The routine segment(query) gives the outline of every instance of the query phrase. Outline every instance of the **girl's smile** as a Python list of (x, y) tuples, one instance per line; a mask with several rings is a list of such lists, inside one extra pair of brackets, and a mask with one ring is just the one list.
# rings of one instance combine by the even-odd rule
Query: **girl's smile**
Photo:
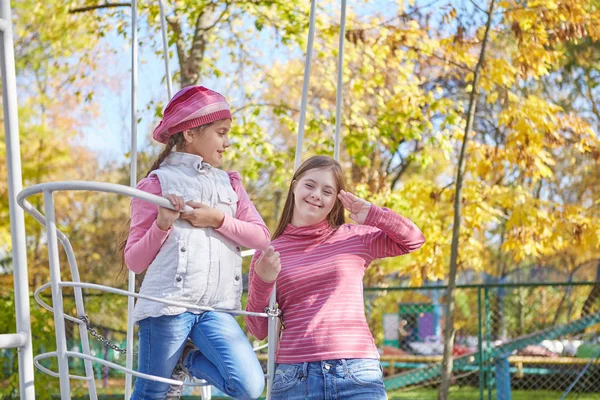
[(329, 169), (314, 169), (305, 173), (299, 180), (294, 182), (294, 208), (291, 223), (295, 226), (306, 226), (315, 224), (325, 219), (332, 209), (336, 201), (338, 190), (333, 172)]

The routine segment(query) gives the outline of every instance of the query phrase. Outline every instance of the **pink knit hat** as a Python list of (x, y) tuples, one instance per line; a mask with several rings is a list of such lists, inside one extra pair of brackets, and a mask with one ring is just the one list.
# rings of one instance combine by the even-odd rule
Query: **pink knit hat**
[(182, 89), (172, 98), (163, 112), (163, 119), (156, 128), (153, 133), (153, 138), (159, 142), (164, 143), (168, 143), (169, 137), (179, 132), (224, 119), (231, 119), (231, 115), (228, 103), (222, 95), (216, 92), (202, 86), (190, 86)]

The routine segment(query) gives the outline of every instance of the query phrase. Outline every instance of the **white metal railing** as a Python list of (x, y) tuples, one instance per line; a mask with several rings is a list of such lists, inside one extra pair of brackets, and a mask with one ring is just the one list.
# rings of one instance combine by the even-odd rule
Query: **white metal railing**
[[(17, 329), (16, 333), (0, 334), (0, 348), (18, 348), (20, 397), (24, 399), (31, 400), (35, 398), (34, 384), (34, 365), (31, 338), (29, 291), (27, 272), (24, 218), (23, 212), (16, 204), (16, 195), (22, 188), (14, 59), (10, 0), (0, 0), (0, 62), (1, 66), (8, 175), (8, 188), (12, 243)], [(62, 287), (69, 282), (60, 282), (57, 242), (61, 242), (67, 254), (73, 280), (70, 284), (80, 284), (77, 266), (71, 245), (65, 235), (56, 228), (52, 192), (62, 190), (97, 190), (141, 198), (156, 204), (168, 207), (167, 201), (155, 196), (151, 199), (144, 199), (148, 194), (135, 190), (137, 171), (137, 86), (138, 64), (137, 15), (137, 0), (131, 0), (131, 64), (131, 138), (130, 187), (103, 183), (83, 182), (58, 182), (39, 185), (29, 188), (19, 194), (21, 207), (47, 228), (50, 248), (51, 282), (55, 319), (59, 313), (62, 317), (57, 319), (57, 350), (54, 354), (59, 361), (59, 377), (65, 377), (64, 371), (68, 369), (67, 358), (77, 356), (84, 359), (86, 376), (93, 376), (92, 361), (105, 362), (89, 355), (89, 344), (87, 334), (83, 334), (80, 320), (74, 321), (79, 324), (83, 350), (87, 354), (67, 352), (65, 343), (58, 344), (60, 338), (64, 339), (64, 314), (62, 308)], [(311, 0), (310, 20), (294, 167), (298, 166), (301, 159), (315, 28), (317, 0)], [(341, 139), (341, 119), (344, 39), (346, 16), (346, 0), (341, 0), (340, 30), (338, 64), (334, 158), (339, 161)], [(165, 11), (162, 0), (159, 0), (161, 31), (165, 61), (167, 93), (171, 99), (172, 93)], [(132, 369), (133, 323), (129, 318), (127, 339), (125, 399), (129, 399), (131, 392), (131, 377), (136, 374)], [(44, 193), (46, 217), (24, 199), (35, 193)], [(275, 345), (268, 348), (269, 354), (267, 396), (270, 397), (271, 381), (274, 374), (274, 360)], [(133, 309), (134, 289), (134, 273), (128, 272), (128, 316)], [(81, 291), (84, 286), (74, 286), (77, 314), (85, 315)], [(275, 317), (269, 316), (269, 334), (270, 342), (277, 339), (277, 327), (273, 321)], [(68, 378), (61, 380), (61, 396), (69, 391)], [(95, 384), (93, 378), (89, 381), (91, 398), (96, 399)], [(275, 290), (269, 302), (271, 308), (275, 308)], [(36, 299), (39, 300), (39, 290), (36, 290)], [(39, 303), (45, 308), (50, 306)]]
[[(94, 191), (110, 193), (137, 198), (164, 207), (173, 208), (168, 200), (127, 186), (100, 182), (71, 181), (38, 184), (22, 190), (17, 196), (17, 203), (47, 229), (51, 281), (37, 288), (34, 293), (34, 298), (43, 308), (54, 313), (57, 351), (37, 355), (33, 362), (40, 371), (60, 379), (61, 399), (70, 399), (70, 379), (80, 379), (88, 382), (90, 400), (98, 400), (93, 373), (92, 362), (96, 362), (109, 367), (120, 370), (131, 376), (135, 376), (176, 385), (207, 386), (204, 382), (187, 384), (170, 379), (145, 374), (135, 371), (129, 366), (124, 367), (92, 356), (90, 352), (89, 340), (85, 322), (79, 318), (66, 314), (63, 309), (62, 288), (73, 287), (75, 295), (76, 310), (79, 317), (85, 316), (82, 289), (93, 289), (126, 296), (130, 298), (141, 298), (170, 305), (179, 306), (197, 310), (219, 312), (268, 318), (268, 329), (267, 398), (270, 398), (272, 381), (274, 374), (274, 358), (277, 340), (275, 293), (271, 296), (269, 307), (274, 313), (262, 313), (220, 309), (161, 299), (103, 285), (81, 282), (73, 249), (67, 237), (56, 227), (53, 194), (59, 191)], [(68, 351), (66, 346), (65, 319), (78, 324), (83, 353)], [(62, 281), (58, 256), (58, 245), (59, 241), (66, 253), (72, 281)], [(86, 376), (69, 375), (68, 357), (77, 357), (84, 360)], [(25, 199), (41, 192), (44, 197), (45, 216)], [(38, 361), (55, 356), (58, 361), (58, 373), (43, 367)], [(49, 287), (52, 289), (52, 307), (40, 298), (40, 293)], [(128, 352), (132, 350), (132, 342), (128, 340)], [(251, 255), (254, 251), (245, 251), (243, 255)]]
[[(137, 105), (138, 62), (138, 43), (137, 20), (137, 0), (131, 0), (131, 107), (130, 111), (131, 123), (131, 130), (130, 134), (131, 148), (130, 168), (129, 175), (130, 175), (129, 184), (131, 188), (135, 188), (137, 183), (137, 126), (138, 122)], [(128, 369), (133, 369), (133, 353), (132, 349), (134, 341), (133, 332), (134, 322), (132, 318), (132, 313), (134, 305), (134, 299), (128, 296), (128, 304), (127, 313), (128, 317), (127, 328), (127, 341), (128, 345), (126, 353), (126, 365)], [(129, 400), (131, 396), (132, 382), (132, 375), (126, 373), (125, 380), (125, 400)], [(128, 271), (128, 290), (133, 293), (135, 290), (135, 275), (132, 271)]]
[(3, 103), (7, 166), (9, 211), (11, 232), (13, 273), (16, 322), (16, 333), (0, 334), (0, 348), (18, 348), (19, 392), (22, 399), (31, 400), (35, 399), (33, 357), (32, 346), (30, 316), (29, 287), (27, 269), (25, 227), (23, 210), (16, 205), (16, 195), (22, 189), (22, 178), (18, 122), (18, 109), (13, 41), (11, 8), (9, 0), (0, 0), (0, 64), (2, 80), (2, 103)]

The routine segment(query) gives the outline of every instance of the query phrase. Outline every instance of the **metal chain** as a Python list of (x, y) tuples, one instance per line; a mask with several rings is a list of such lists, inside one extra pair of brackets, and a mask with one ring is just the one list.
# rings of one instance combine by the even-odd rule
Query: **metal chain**
[(267, 315), (272, 316), (278, 317), (280, 321), (281, 326), (281, 330), (285, 330), (286, 327), (284, 322), (282, 310), (277, 308), (271, 308), (268, 306), (264, 308), (264, 311)]
[[(127, 350), (121, 348), (117, 345), (111, 342), (102, 335), (97, 332), (91, 325), (87, 316), (80, 316), (79, 319), (85, 323), (87, 329), (91, 335), (99, 341), (103, 343), (105, 347), (111, 348), (112, 350), (121, 354), (126, 354)], [(281, 326), (281, 330), (285, 330), (286, 327), (283, 318), (283, 314), (281, 310), (276, 308), (271, 308), (267, 306), (263, 311), (270, 316), (274, 316), (280, 319)], [(134, 355), (137, 355), (137, 352), (134, 352)]]
[[(94, 338), (103, 343), (105, 347), (111, 348), (112, 350), (121, 354), (126, 354), (127, 350), (121, 348), (117, 345), (111, 342), (103, 336), (96, 331), (91, 325), (87, 316), (80, 316), (79, 319), (85, 323), (87, 329)], [(134, 351), (134, 355), (138, 354)]]

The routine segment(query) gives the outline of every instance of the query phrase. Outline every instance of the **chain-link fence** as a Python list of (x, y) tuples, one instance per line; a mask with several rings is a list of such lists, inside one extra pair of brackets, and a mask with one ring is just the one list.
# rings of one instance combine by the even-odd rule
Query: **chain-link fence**
[[(451, 398), (464, 399), (497, 399), (504, 400), (534, 396), (540, 399), (600, 399), (600, 283), (576, 284), (478, 285), (459, 286), (456, 291), (455, 322), (456, 333)], [(438, 286), (415, 288), (366, 289), (365, 294), (367, 313), (372, 330), (382, 350), (382, 362), (386, 376), (386, 386), (392, 398), (436, 399), (441, 379), (441, 368), (446, 288)]]
[[(458, 286), (455, 297), (455, 318), (456, 338), (453, 350), (454, 360), (451, 394), (451, 399), (524, 399), (534, 395), (536, 399), (576, 399), (583, 400), (600, 399), (600, 282), (571, 284), (481, 285)], [(379, 349), (390, 399), (436, 399), (441, 379), (441, 368), (446, 288), (441, 285), (415, 288), (368, 288), (364, 292), (367, 318)], [(94, 368), (97, 380), (104, 386), (122, 387), (123, 374), (96, 364)], [(119, 364), (124, 364), (124, 356), (104, 346), (100, 341), (91, 340), (92, 354)], [(14, 373), (16, 353), (8, 351), (2, 357), (2, 375), (9, 376)], [(105, 327), (96, 327), (99, 332), (124, 349), (124, 332), (115, 332)], [(70, 359), (70, 373), (83, 374), (83, 362), (78, 359)], [(69, 349), (79, 350), (79, 340), (69, 342)], [(94, 324), (105, 322), (97, 314), (92, 319)]]

